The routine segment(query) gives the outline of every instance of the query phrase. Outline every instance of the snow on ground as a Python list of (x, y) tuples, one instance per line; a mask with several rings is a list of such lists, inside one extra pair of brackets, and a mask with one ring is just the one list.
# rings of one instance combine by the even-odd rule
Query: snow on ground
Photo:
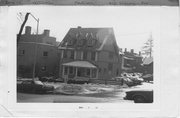
[(91, 84), (93, 83), (87, 84), (73, 84), (59, 83), (49, 82), (45, 82), (46, 85), (51, 85), (55, 87), (55, 91), (56, 95), (58, 93), (66, 94), (70, 93), (75, 94), (91, 94), (96, 93), (111, 92), (119, 90), (125, 87), (129, 87), (126, 85), (122, 86), (116, 85), (112, 85), (96, 84)]

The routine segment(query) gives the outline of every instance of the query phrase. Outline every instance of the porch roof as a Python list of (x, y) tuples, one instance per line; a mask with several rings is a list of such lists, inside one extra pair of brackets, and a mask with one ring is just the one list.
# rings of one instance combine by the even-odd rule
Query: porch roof
[(72, 61), (74, 62), (70, 62), (62, 64), (62, 65), (67, 66), (79, 67), (90, 68), (98, 68), (96, 66), (87, 61)]

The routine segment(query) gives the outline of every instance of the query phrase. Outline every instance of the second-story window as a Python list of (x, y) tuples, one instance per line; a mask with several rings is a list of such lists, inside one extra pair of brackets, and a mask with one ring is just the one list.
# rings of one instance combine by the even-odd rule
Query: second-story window
[(43, 54), (44, 57), (47, 57), (48, 56), (48, 52), (46, 51), (44, 51)]
[(83, 60), (87, 60), (87, 53), (89, 52), (85, 51), (83, 53)]
[(25, 55), (25, 50), (20, 50), (19, 53), (19, 55)]
[(63, 58), (67, 58), (67, 50), (64, 50), (63, 53)]
[(108, 65), (108, 70), (111, 71), (112, 71), (113, 67), (113, 65), (114, 64), (110, 63)]
[(95, 52), (91, 52), (91, 60), (95, 61), (96, 53)]
[(75, 54), (74, 50), (71, 50), (70, 53), (70, 58), (73, 59), (74, 59), (74, 52)]

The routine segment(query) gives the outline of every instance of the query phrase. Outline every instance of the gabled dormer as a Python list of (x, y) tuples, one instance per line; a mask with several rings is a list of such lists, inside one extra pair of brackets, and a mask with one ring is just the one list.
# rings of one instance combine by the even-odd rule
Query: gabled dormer
[(94, 45), (96, 40), (92, 33), (87, 33), (86, 36), (87, 42), (87, 46), (90, 47)]
[(72, 39), (68, 39), (67, 44), (68, 46), (72, 46), (74, 44), (74, 40)]
[(68, 46), (72, 46), (74, 43), (74, 41), (71, 35), (69, 34), (67, 34), (66, 39), (67, 39), (66, 44)]
[(79, 32), (76, 34), (76, 38), (77, 42), (76, 42), (78, 46), (83, 46), (83, 40), (81, 32)]

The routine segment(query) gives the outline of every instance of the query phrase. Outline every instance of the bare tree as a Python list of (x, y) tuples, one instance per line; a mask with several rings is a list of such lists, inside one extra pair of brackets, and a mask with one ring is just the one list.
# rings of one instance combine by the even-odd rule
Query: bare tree
[(152, 34), (151, 32), (150, 38), (143, 44), (145, 44), (142, 48), (142, 55), (145, 55), (147, 57), (152, 57), (152, 55), (153, 49), (152, 51), (153, 45), (153, 41)]

